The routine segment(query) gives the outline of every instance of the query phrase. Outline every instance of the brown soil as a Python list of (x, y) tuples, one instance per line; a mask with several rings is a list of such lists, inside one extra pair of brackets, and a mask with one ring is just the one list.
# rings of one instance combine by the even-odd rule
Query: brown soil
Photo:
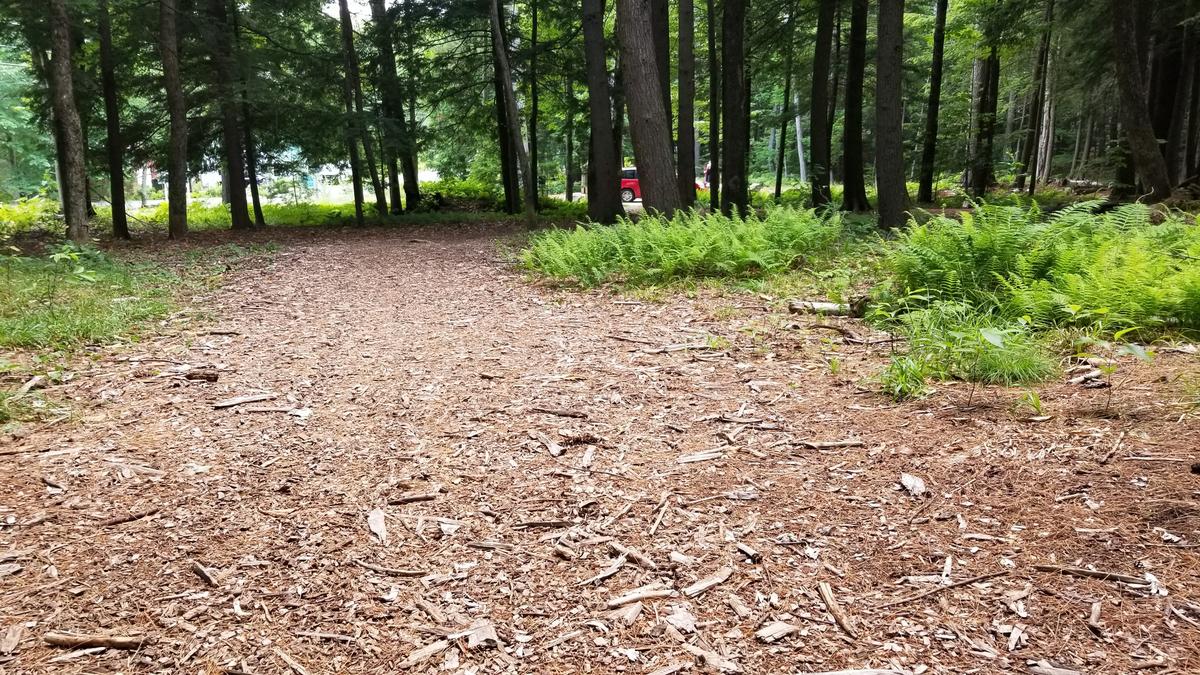
[[(680, 663), (702, 672), (725, 664), (751, 674), (877, 667), (906, 672), (1029, 672), (1038, 662), (1087, 673), (1200, 671), (1200, 477), (1188, 472), (1200, 440), (1196, 416), (1181, 404), (1181, 375), (1195, 372), (1196, 356), (1166, 352), (1112, 393), (1061, 383), (1039, 389), (1050, 419), (1036, 423), (1013, 407), (1020, 390), (980, 388), (967, 410), (968, 384), (947, 385), (926, 401), (896, 405), (871, 389), (891, 345), (850, 343), (812, 318), (770, 315), (768, 301), (753, 295), (674, 297), (661, 304), (529, 285), (503, 261), (492, 231), (443, 230), (269, 233), (287, 245), (268, 262), (232, 271), (225, 286), (146, 342), (98, 351), (54, 396), (71, 402), (79, 417), (5, 438), (0, 463), (0, 672), (388, 673), (400, 671), (420, 648), (436, 644), (412, 672), (648, 673)], [(148, 637), (138, 650), (48, 646), (48, 631)], [(609, 614), (608, 600), (648, 584), (661, 584), (630, 623)], [(1034, 565), (1060, 565), (1157, 579), (1158, 587), (1038, 571)], [(725, 566), (731, 576), (695, 598), (681, 590)], [(617, 560), (611, 544), (637, 549), (611, 578), (587, 583)], [(796, 629), (770, 645), (754, 634), (776, 621)], [(847, 621), (840, 629), (817, 589), (825, 581)], [(929, 492), (918, 499), (900, 486), (902, 471), (922, 479)], [(215, 410), (216, 402), (258, 392), (274, 398)], [(386, 544), (368, 526), (374, 509), (386, 528)], [(715, 458), (681, 464), (680, 458), (712, 450)], [(859, 323), (843, 322), (856, 335), (879, 338)], [(185, 376), (201, 370), (218, 373), (216, 383)], [(976, 584), (943, 585), (1001, 572)]]

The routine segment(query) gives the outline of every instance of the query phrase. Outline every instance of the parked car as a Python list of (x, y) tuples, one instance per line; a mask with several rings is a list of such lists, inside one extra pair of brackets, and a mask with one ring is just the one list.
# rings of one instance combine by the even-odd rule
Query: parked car
[[(642, 199), (642, 195), (636, 166), (622, 169), (621, 176), (621, 185), (620, 196), (622, 201), (627, 203)], [(698, 182), (695, 187), (698, 190), (702, 189)]]
[(630, 203), (636, 200), (640, 200), (642, 196), (636, 168), (624, 168), (621, 173), (621, 187), (620, 194), (622, 202)]

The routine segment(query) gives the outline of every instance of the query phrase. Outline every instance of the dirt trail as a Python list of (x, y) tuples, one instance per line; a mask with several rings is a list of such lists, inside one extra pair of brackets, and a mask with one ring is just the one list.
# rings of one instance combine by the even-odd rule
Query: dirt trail
[[(660, 304), (529, 286), (501, 261), (492, 234), (467, 229), (293, 234), (270, 263), (234, 273), (223, 290), (197, 303), (198, 318), (166, 327), (176, 334), (102, 353), (58, 394), (72, 399), (82, 419), (6, 440), (0, 465), (0, 672), (386, 673), (401, 670), (482, 673), (658, 672), (676, 663), (762, 674), (890, 667), (900, 672), (1028, 671), (1040, 662), (1088, 673), (1121, 672), (1158, 660), (1181, 673), (1200, 669), (1199, 478), (1187, 472), (1200, 438), (1195, 421), (1154, 380), (1195, 366), (1195, 356), (1166, 354), (1113, 397), (1122, 418), (1099, 417), (1107, 393), (1061, 384), (1041, 390), (1053, 419), (1032, 423), (1010, 409), (1013, 391), (986, 389), (974, 411), (961, 409), (966, 386), (949, 387), (925, 402), (897, 406), (862, 385), (884, 360), (889, 346), (844, 344), (838, 334), (770, 316), (757, 296), (676, 298)], [(148, 636), (141, 650), (78, 651), (42, 644), (47, 630)], [(1157, 581), (1161, 588), (1037, 571), (1035, 565), (1084, 566)], [(638, 611), (610, 614), (615, 596), (653, 583)], [(837, 626), (817, 587), (827, 581), (847, 625)], [(901, 471), (923, 479), (929, 491), (919, 499), (900, 487)], [(258, 392), (274, 398), (215, 410), (216, 402)], [(681, 591), (714, 573), (722, 581), (692, 598)], [(754, 633), (772, 625), (785, 635), (770, 644)], [(216, 383), (184, 377), (201, 369), (219, 373)], [(377, 508), (387, 543), (368, 525)], [(942, 585), (995, 573), (993, 578), (949, 588)]]

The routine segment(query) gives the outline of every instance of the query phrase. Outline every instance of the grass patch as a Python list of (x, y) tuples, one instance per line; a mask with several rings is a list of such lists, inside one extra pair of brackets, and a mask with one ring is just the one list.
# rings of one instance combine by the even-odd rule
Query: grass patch
[(138, 324), (166, 315), (173, 309), (170, 288), (179, 281), (175, 275), (148, 265), (134, 265), (118, 262), (95, 250), (66, 244), (44, 257), (5, 256), (0, 262), (0, 347), (66, 351), (90, 343), (106, 342), (135, 336)]

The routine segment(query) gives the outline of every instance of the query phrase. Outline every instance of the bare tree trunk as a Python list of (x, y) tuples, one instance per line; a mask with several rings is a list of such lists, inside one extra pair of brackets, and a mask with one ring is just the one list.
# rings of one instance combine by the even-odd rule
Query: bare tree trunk
[(1081, 146), (1081, 142), (1084, 124), (1082, 118), (1077, 118), (1076, 123), (1076, 131), (1072, 154), (1072, 160), (1066, 177), (1073, 178), (1079, 161), (1079, 153)]
[(158, 35), (160, 55), (163, 67), (163, 84), (169, 117), (168, 156), (167, 164), (168, 178), (167, 196), (168, 200), (168, 235), (172, 240), (186, 236), (188, 230), (187, 215), (187, 134), (186, 103), (183, 92), (179, 64), (179, 43), (177, 33), (177, 0), (160, 0), (159, 5), (160, 22)]
[(1160, 201), (1170, 197), (1172, 190), (1165, 160), (1160, 152), (1147, 106), (1147, 92), (1146, 81), (1141, 66), (1141, 56), (1134, 51), (1141, 37), (1138, 33), (1134, 6), (1122, 0), (1110, 0), (1110, 10), (1113, 20), (1112, 36), (1120, 100), (1120, 110), (1134, 168), (1149, 191), (1148, 201)]
[(355, 106), (356, 81), (358, 72), (353, 41), (353, 29), (347, 0), (339, 0), (339, 14), (343, 56), (343, 100), (346, 116), (346, 123), (345, 135), (349, 157), (356, 224), (360, 227), (364, 225), (364, 194), (358, 144), (366, 136), (362, 132), (361, 124)]
[(573, 201), (574, 191), (574, 129), (575, 107), (576, 102), (573, 87), (573, 82), (569, 74), (565, 81), (566, 122), (565, 127), (565, 200), (569, 203)]
[[(510, 128), (511, 123), (508, 117), (500, 67), (494, 48), (492, 52), (493, 68), (494, 101), (496, 109), (498, 152), (501, 166), (501, 175), (504, 197), (504, 212), (510, 214), (515, 214), (521, 211), (520, 181), (514, 149), (512, 145), (513, 132)], [(494, 42), (494, 38), (488, 38)]]
[[(538, 42), (538, 0), (529, 0), (532, 24), (530, 50), (529, 78), (530, 92), (530, 110), (528, 124), (528, 149), (530, 168), (530, 179), (534, 186), (535, 192), (540, 198), (539, 159), (537, 130), (539, 111), (539, 93), (537, 72)], [(535, 210), (540, 210), (540, 205), (535, 198), (534, 205)]]
[(613, 123), (604, 31), (604, 0), (582, 0), (585, 64), (587, 73), (590, 132), (589, 149), (589, 176), (591, 183), (588, 193), (588, 215), (591, 220), (600, 223), (614, 223), (623, 213), (620, 198), (620, 166), (616, 143), (613, 136)]
[(747, 0), (724, 0), (722, 14), (722, 40), (723, 70), (722, 75), (723, 147), (724, 167), (722, 179), (721, 211), (727, 216), (737, 214), (745, 218), (749, 211), (749, 202), (747, 178), (749, 147), (749, 101), (750, 89), (745, 64), (745, 28), (747, 8)]
[(247, 207), (241, 123), (238, 98), (233, 90), (233, 83), (237, 81), (236, 68), (233, 59), (232, 35), (225, 0), (208, 0), (209, 41), (216, 95), (221, 114), (222, 146), (233, 229), (250, 229), (252, 225)]
[(130, 239), (125, 202), (123, 144), (120, 127), (118, 97), (111, 33), (111, 20), (108, 0), (99, 0), (98, 15), (103, 96), (105, 109), (107, 134), (106, 139), (106, 150), (110, 180), (110, 201), (112, 209), (112, 225), (114, 238)]
[(720, 202), (720, 122), (721, 62), (717, 40), (717, 12), (715, 0), (706, 0), (707, 39), (709, 82), (709, 158), (710, 166), (708, 186), (710, 199), (709, 208), (714, 213), (718, 210)]
[[(380, 178), (380, 173), (376, 161), (371, 135), (366, 124), (359, 60), (354, 42), (353, 26), (347, 0), (339, 0), (339, 15), (343, 52), (343, 63), (346, 81), (351, 89), (353, 107), (348, 112), (348, 143), (351, 149), (351, 160), (353, 166), (357, 152), (357, 144), (361, 142), (365, 161), (373, 188), (378, 216), (382, 219), (388, 212), (386, 191)], [(358, 174), (356, 191), (361, 193), (361, 169), (357, 173), (352, 165), (352, 174)], [(356, 214), (360, 210), (356, 199)], [(361, 219), (357, 219), (361, 225)]]
[(797, 8), (793, 6), (788, 8), (788, 16), (786, 29), (787, 41), (784, 71), (784, 88), (780, 119), (779, 139), (775, 161), (775, 181), (774, 198), (777, 203), (781, 200), (783, 179), (786, 170), (785, 166), (788, 132), (791, 114), (792, 83), (794, 52), (794, 15)]
[(617, 29), (622, 65), (625, 74), (626, 94), (630, 120), (630, 130), (644, 205), (647, 211), (656, 211), (670, 218), (680, 206), (680, 196), (676, 181), (668, 114), (664, 108), (650, 22), (651, 0), (617, 0)]
[(663, 106), (666, 113), (668, 133), (670, 137), (672, 111), (671, 94), (670, 59), (670, 29), (669, 0), (649, 0), (649, 16), (656, 69), (658, 74)]
[(494, 51), (499, 73), (509, 130), (512, 135), (511, 142), (516, 154), (524, 189), (524, 210), (527, 227), (532, 229), (537, 224), (536, 201), (537, 197), (536, 188), (533, 184), (529, 160), (520, 132), (520, 119), (513, 89), (513, 81), (506, 47), (503, 40), (503, 34), (500, 17), (499, 0), (490, 0), (490, 13)]
[(848, 65), (846, 77), (845, 117), (843, 139), (843, 179), (844, 185), (842, 210), (860, 212), (870, 211), (870, 207), (865, 188), (865, 178), (862, 113), (865, 71), (868, 11), (868, 0), (853, 0), (850, 27)]
[(984, 65), (981, 74), (982, 83), (975, 117), (977, 125), (972, 152), (973, 162), (970, 176), (971, 193), (977, 199), (984, 197), (993, 180), (995, 122), (997, 105), (1000, 62), (996, 45), (992, 45), (987, 58), (982, 61)]
[[(921, 203), (930, 203), (934, 200), (933, 186), (936, 161), (936, 155), (940, 108), (940, 98), (943, 70), (946, 17), (948, 9), (948, 0), (937, 0), (931, 69), (930, 74), (930, 91), (928, 100), (920, 168), (919, 187), (917, 201)], [(1007, 133), (1011, 133), (1013, 107), (1010, 99)]]
[(830, 203), (832, 199), (830, 189), (831, 141), (829, 134), (829, 88), (833, 26), (837, 0), (819, 0), (812, 82), (810, 123), (811, 183), (811, 198), (814, 206), (819, 207)]
[(1033, 194), (1037, 182), (1044, 184), (1048, 183), (1052, 172), (1056, 138), (1056, 118), (1057, 106), (1053, 68), (1055, 55), (1052, 49), (1047, 61), (1046, 82), (1044, 96), (1044, 118), (1042, 122), (1042, 143), (1038, 150), (1037, 171), (1036, 175), (1038, 180), (1031, 183), (1028, 194)]
[(1054, 0), (1046, 0), (1042, 24), (1042, 32), (1033, 72), (1033, 90), (1031, 94), (1029, 108), (1029, 118), (1023, 143), (1021, 167), (1014, 181), (1014, 186), (1018, 191), (1025, 188), (1027, 177), (1031, 183), (1036, 183), (1035, 173), (1036, 151), (1041, 130), (1041, 113), (1043, 105), (1046, 82), (1046, 69), (1049, 52), (1054, 13)]
[(248, 66), (242, 57), (239, 18), (237, 6), (235, 2), (232, 6), (232, 23), (234, 47), (238, 65), (240, 97), (240, 104), (242, 119), (243, 138), (245, 149), (246, 172), (248, 181), (255, 227), (265, 227), (266, 223), (261, 205), (257, 171), (258, 161), (253, 131), (253, 121), (249, 101), (249, 81)]
[(58, 153), (62, 174), (60, 182), (68, 237), (75, 242), (85, 242), (88, 237), (85, 149), (80, 118), (76, 106), (72, 76), (70, 21), (67, 10), (65, 0), (49, 0), (49, 17), (51, 40), (51, 59), (48, 71), (54, 117), (61, 131)]
[[(380, 85), (385, 121), (384, 125), (385, 161), (399, 159), (403, 176), (405, 199), (404, 210), (412, 210), (417, 207), (420, 197), (417, 171), (413, 144), (408, 132), (404, 110), (404, 99), (398, 79), (393, 41), (394, 23), (392, 14), (385, 9), (383, 0), (369, 0), (372, 16), (376, 24), (376, 44), (379, 56)], [(391, 207), (393, 214), (398, 212), (400, 199), (395, 175), (391, 181)], [(390, 170), (394, 175), (395, 171), (393, 166)]]
[(681, 203), (685, 208), (690, 208), (696, 201), (695, 113), (695, 66), (694, 43), (695, 26), (694, 11), (694, 0), (678, 0), (678, 22), (679, 26), (678, 45), (679, 52), (678, 75), (678, 97), (677, 181)]
[(1188, 164), (1187, 141), (1191, 103), (1193, 95), (1192, 87), (1195, 77), (1198, 48), (1195, 43), (1200, 39), (1200, 31), (1190, 26), (1186, 26), (1182, 29), (1183, 35), (1181, 74), (1176, 87), (1171, 118), (1165, 151), (1168, 173), (1172, 185), (1178, 185), (1187, 175)]
[(876, 175), (880, 226), (887, 229), (897, 228), (904, 224), (908, 197), (905, 181), (902, 135), (903, 108), (902, 102), (903, 28), (904, 0), (880, 3), (877, 16), (876, 109)]
[(793, 106), (795, 110), (794, 118), (797, 149), (799, 179), (801, 183), (808, 183), (808, 178), (803, 139), (803, 131), (799, 95), (798, 91), (793, 91)]

